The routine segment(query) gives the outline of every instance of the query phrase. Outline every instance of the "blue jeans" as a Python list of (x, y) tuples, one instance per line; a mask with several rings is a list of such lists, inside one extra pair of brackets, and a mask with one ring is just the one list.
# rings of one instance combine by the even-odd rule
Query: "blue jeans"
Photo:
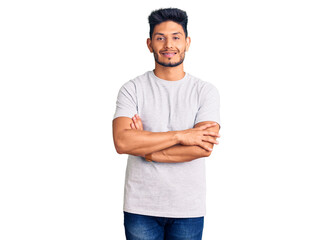
[(201, 240), (204, 224), (204, 217), (188, 218), (170, 218), (149, 216), (130, 213), (124, 211), (124, 222), (126, 238), (128, 240)]

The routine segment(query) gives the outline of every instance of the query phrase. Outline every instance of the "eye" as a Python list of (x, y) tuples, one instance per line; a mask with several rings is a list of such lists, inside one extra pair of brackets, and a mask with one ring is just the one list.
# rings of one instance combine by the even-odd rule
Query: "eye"
[(177, 39), (181, 39), (178, 37), (174, 37), (174, 39), (179, 40)]
[(158, 36), (157, 40), (163, 40), (165, 38), (159, 37)]

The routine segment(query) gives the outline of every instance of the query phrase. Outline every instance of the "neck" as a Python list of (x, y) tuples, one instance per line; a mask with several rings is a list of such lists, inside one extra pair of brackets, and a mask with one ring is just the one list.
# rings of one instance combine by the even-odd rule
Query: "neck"
[(183, 63), (175, 67), (165, 67), (156, 63), (155, 64), (154, 74), (159, 78), (169, 81), (175, 81), (180, 80), (185, 77), (185, 73), (183, 69)]

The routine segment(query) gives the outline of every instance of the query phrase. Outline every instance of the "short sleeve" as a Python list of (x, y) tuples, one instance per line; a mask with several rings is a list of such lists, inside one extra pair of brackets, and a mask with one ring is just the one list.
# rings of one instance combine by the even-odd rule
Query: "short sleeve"
[(201, 90), (199, 97), (199, 106), (197, 114), (196, 113), (195, 124), (196, 124), (200, 122), (207, 121), (212, 121), (217, 122), (220, 126), (221, 128), (220, 117), (220, 96), (218, 91), (216, 87), (212, 84), (207, 82), (207, 83)]
[(138, 112), (137, 101), (136, 89), (135, 85), (133, 81), (127, 81), (120, 89), (117, 98), (116, 104), (116, 108), (115, 113), (113, 119), (117, 118), (118, 117), (127, 117), (132, 118)]

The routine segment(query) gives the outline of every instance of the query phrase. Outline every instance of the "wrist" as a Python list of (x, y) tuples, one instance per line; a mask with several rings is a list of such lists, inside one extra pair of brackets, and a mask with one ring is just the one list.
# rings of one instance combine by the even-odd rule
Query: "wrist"
[(177, 143), (175, 144), (180, 144), (181, 140), (182, 131), (173, 131), (173, 140)]

